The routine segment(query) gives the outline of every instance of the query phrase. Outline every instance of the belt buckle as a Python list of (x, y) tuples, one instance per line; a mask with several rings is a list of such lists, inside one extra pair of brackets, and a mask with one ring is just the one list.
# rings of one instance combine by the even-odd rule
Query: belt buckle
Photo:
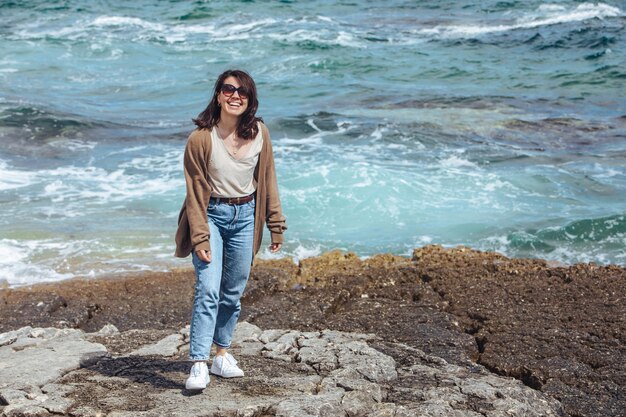
[(240, 203), (241, 205), (241, 197), (236, 197), (235, 201), (236, 199), (235, 204), (239, 205)]

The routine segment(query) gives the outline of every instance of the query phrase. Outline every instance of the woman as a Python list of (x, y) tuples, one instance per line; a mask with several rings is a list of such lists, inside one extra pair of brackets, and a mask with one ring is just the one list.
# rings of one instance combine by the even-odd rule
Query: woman
[(194, 363), (186, 383), (186, 389), (205, 389), (209, 381), (208, 362), (212, 343), (216, 345), (216, 353), (211, 366), (211, 373), (227, 378), (244, 376), (232, 355), (227, 352), (240, 313), (240, 299), (247, 282), (254, 256), (260, 248), (264, 223), (271, 232), (270, 252), (278, 252), (281, 248), (286, 227), (279, 198), (271, 141), (268, 130), (256, 114), (258, 103), (255, 83), (248, 73), (240, 70), (228, 70), (220, 75), (216, 82), (212, 98), (206, 109), (193, 121), (198, 126), (189, 136), (184, 155), (184, 165), (187, 193), (180, 215), (176, 239), (176, 257), (187, 257), (191, 252), (196, 276), (195, 291), (190, 332), (190, 358)]

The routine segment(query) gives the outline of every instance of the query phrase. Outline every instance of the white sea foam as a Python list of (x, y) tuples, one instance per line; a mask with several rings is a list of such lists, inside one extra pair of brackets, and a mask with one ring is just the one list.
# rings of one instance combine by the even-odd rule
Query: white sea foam
[(94, 141), (83, 140), (77, 139), (68, 139), (64, 138), (50, 142), (50, 146), (58, 148), (63, 148), (73, 152), (75, 152), (94, 149), (98, 143)]
[[(330, 250), (330, 248), (317, 243), (302, 243), (297, 239), (292, 241), (288, 240), (283, 246), (280, 252), (276, 253), (271, 253), (266, 246), (263, 246), (259, 254), (259, 258), (264, 259), (273, 259), (290, 258), (296, 264), (305, 259), (321, 255), (325, 251)], [(332, 247), (335, 249), (345, 250), (345, 248), (340, 248)]]
[(402, 256), (411, 257), (415, 248), (418, 248), (432, 244), (437, 241), (434, 237), (427, 235), (421, 235), (414, 238), (413, 243), (405, 244), (405, 251), (399, 254)]
[(5, 281), (11, 286), (19, 286), (37, 283), (63, 280), (77, 276), (88, 277), (147, 270), (156, 271), (165, 271), (172, 267), (183, 265), (187, 262), (174, 259), (171, 255), (171, 246), (169, 240), (140, 247), (130, 247), (107, 243), (94, 239), (69, 239), (51, 238), (26, 240), (0, 239), (0, 282)]
[(221, 24), (218, 28), (213, 24), (191, 25), (184, 24), (168, 27), (163, 34), (166, 40), (171, 43), (178, 42), (182, 42), (188, 40), (190, 36), (201, 35), (207, 35), (211, 40), (216, 41), (237, 40), (248, 39), (252, 37), (260, 37), (263, 35), (253, 34), (260, 29), (275, 24), (277, 20), (270, 18), (251, 21), (250, 23), (232, 24)]
[(162, 24), (149, 22), (139, 18), (134, 17), (116, 16), (108, 16), (100, 16), (93, 20), (89, 25), (98, 26), (137, 26), (157, 31), (163, 31), (166, 27)]
[[(309, 152), (311, 149), (310, 145), (315, 145), (316, 151), (323, 150), (325, 145), (324, 143), (324, 139), (343, 134), (358, 127), (351, 123), (344, 121), (340, 121), (336, 123), (337, 129), (335, 130), (322, 130), (315, 124), (314, 119), (310, 118), (305, 122), (317, 132), (303, 138), (291, 138), (287, 137), (279, 138), (273, 138), (273, 140), (279, 146), (275, 146), (275, 151), (290, 153), (296, 153), (303, 150), (297, 147), (292, 147), (288, 145), (297, 145), (306, 146), (305, 152)], [(277, 158), (281, 158), (279, 154)]]
[(623, 170), (619, 170), (611, 167), (606, 167), (597, 163), (593, 165), (592, 175), (596, 178), (601, 179), (612, 178), (618, 176), (626, 176), (626, 171), (622, 169)]
[[(131, 19), (127, 21), (122, 19), (121, 23), (135, 24), (151, 31), (151, 33), (146, 33), (142, 37), (151, 37), (155, 38), (162, 37), (169, 43), (175, 43), (189, 41), (191, 36), (205, 35), (213, 41), (220, 41), (248, 39), (252, 37), (258, 37), (262, 36), (253, 34), (259, 29), (276, 23), (276, 19), (267, 18), (252, 21), (248, 23), (234, 24), (220, 24), (219, 27), (210, 23), (193, 25), (183, 24), (171, 25), (167, 26), (159, 24), (153, 24), (144, 21)], [(112, 22), (117, 23), (116, 18)], [(105, 22), (110, 23), (107, 19)]]
[(306, 124), (313, 128), (315, 130), (319, 133), (322, 133), (322, 130), (318, 127), (317, 126), (312, 118), (308, 118), (310, 119), (307, 119)]
[(477, 165), (465, 159), (459, 157), (455, 155), (452, 155), (447, 158), (440, 161), (441, 166), (445, 168), (456, 168), (465, 167), (474, 168), (478, 168)]
[(11, 169), (4, 160), (0, 160), (0, 191), (19, 188), (28, 186), (32, 184), (35, 177), (35, 174), (31, 172), (20, 170)]
[(119, 165), (120, 168), (129, 169), (142, 169), (148, 172), (177, 174), (181, 168), (183, 160), (183, 153), (178, 149), (174, 149), (165, 152), (165, 154), (159, 155), (152, 155), (140, 157), (136, 157), (129, 161)]
[[(357, 48), (364, 47), (364, 43), (352, 32), (352, 28), (345, 32), (339, 27), (329, 28), (322, 26), (334, 23), (331, 19), (321, 16), (310, 19), (289, 19), (282, 21), (272, 18), (255, 19), (242, 23), (232, 23), (221, 19), (219, 23), (209, 22), (200, 24), (178, 23), (156, 23), (138, 17), (126, 16), (104, 15), (89, 19), (79, 19), (61, 28), (57, 27), (54, 21), (44, 20), (25, 24), (10, 37), (25, 40), (40, 39), (44, 37), (73, 40), (84, 39), (101, 39), (110, 47), (110, 41), (119, 38), (135, 40), (163, 40), (171, 44), (211, 41), (227, 41), (253, 39), (272, 39), (290, 43), (296, 42), (313, 41), (323, 44)], [(114, 59), (122, 55), (118, 51), (113, 53), (109, 59)], [(96, 44), (94, 51), (102, 50), (101, 45)]]
[(484, 184), (484, 188), (483, 188), (485, 191), (492, 192), (498, 189), (508, 186), (512, 185), (508, 182), (504, 182), (496, 178), (493, 179), (493, 180)]
[(0, 281), (6, 280), (10, 286), (14, 286), (25, 285), (39, 282), (54, 281), (70, 278), (74, 276), (72, 273), (62, 273), (47, 265), (40, 263), (35, 263), (30, 261), (30, 257), (35, 253), (44, 249), (45, 242), (25, 241), (19, 241), (11, 239), (0, 239)]
[(433, 28), (421, 29), (417, 33), (431, 36), (454, 37), (468, 37), (477, 36), (489, 33), (509, 31), (519, 29), (525, 29), (570, 22), (583, 21), (595, 18), (602, 18), (623, 16), (623, 12), (619, 8), (602, 3), (583, 3), (569, 10), (562, 6), (556, 5), (544, 5), (539, 7), (536, 11), (516, 19), (514, 23), (495, 25), (460, 25), (438, 26)]
[(483, 239), (478, 242), (478, 247), (484, 250), (494, 251), (505, 254), (508, 253), (509, 246), (511, 242), (507, 235), (494, 235)]
[(376, 128), (370, 135), (373, 139), (378, 140), (382, 139), (384, 134), (388, 132), (388, 128), (384, 126), (377, 126)]
[(560, 12), (566, 10), (565, 6), (554, 4), (545, 4), (539, 6), (538, 9), (541, 12)]
[[(184, 184), (181, 178), (163, 176), (153, 177), (136, 174), (131, 176), (125, 169), (118, 169), (110, 172), (102, 168), (94, 167), (88, 167), (67, 166), (51, 170), (44, 170), (36, 173), (39, 179), (46, 182), (42, 196), (49, 198), (54, 202), (82, 200), (100, 204), (138, 199), (144, 197), (165, 194), (181, 188)], [(161, 170), (170, 171), (170, 167), (161, 167)], [(156, 171), (160, 169), (158, 165), (151, 170)]]
[(337, 45), (346, 47), (361, 48), (365, 46), (354, 34), (342, 31), (336, 32), (325, 29), (312, 30), (302, 29), (297, 29), (288, 33), (272, 33), (265, 35), (269, 38), (284, 42), (290, 43), (310, 41), (328, 45)]
[(2, 266), (16, 262), (20, 261), (27, 257), (27, 253), (21, 248), (16, 240), (6, 239), (2, 239), (0, 242), (0, 266)]
[(316, 15), (317, 19), (318, 19), (325, 22), (333, 23), (335, 21), (332, 18), (320, 15)]
[(79, 37), (84, 30), (83, 24), (79, 24), (69, 27), (64, 27), (60, 29), (56, 28), (50, 28), (40, 27), (45, 24), (45, 22), (35, 21), (24, 26), (25, 29), (17, 30), (12, 34), (7, 37), (10, 39), (31, 40), (43, 38), (43, 37), (58, 38), (75, 39)]
[(231, 24), (225, 25), (219, 29), (229, 34), (253, 31), (258, 28), (270, 25), (276, 23), (276, 20), (271, 18), (267, 18), (265, 19), (255, 20), (249, 23), (235, 24)]
[(293, 252), (293, 258), (296, 263), (304, 259), (321, 255), (322, 251), (321, 247), (319, 244), (309, 247), (299, 244)]

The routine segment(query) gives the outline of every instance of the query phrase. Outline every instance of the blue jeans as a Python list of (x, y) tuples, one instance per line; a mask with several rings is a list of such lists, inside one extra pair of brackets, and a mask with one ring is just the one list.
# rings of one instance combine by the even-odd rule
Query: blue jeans
[(212, 198), (207, 209), (212, 261), (207, 263), (199, 259), (193, 251), (192, 256), (196, 277), (195, 292), (190, 330), (190, 359), (194, 361), (208, 360), (212, 343), (225, 348), (230, 347), (232, 337), (241, 309), (240, 299), (247, 283), (251, 267), (253, 247), (255, 200), (239, 205), (216, 203)]

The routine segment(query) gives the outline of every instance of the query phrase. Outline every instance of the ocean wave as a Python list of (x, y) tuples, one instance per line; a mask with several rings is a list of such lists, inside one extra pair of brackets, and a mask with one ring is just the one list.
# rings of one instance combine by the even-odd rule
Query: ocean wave
[(292, 259), (294, 263), (297, 263), (304, 259), (321, 255), (324, 250), (329, 250), (332, 248), (324, 247), (319, 243), (303, 243), (297, 240), (289, 242), (287, 246), (283, 247), (280, 253), (273, 253), (269, 251), (268, 247), (264, 246), (261, 249), (258, 255), (259, 259), (279, 259), (287, 257)]
[[(131, 201), (136, 201), (143, 198), (150, 198), (184, 188), (184, 181), (175, 174), (175, 167), (179, 167), (180, 151), (169, 160), (163, 162), (162, 158), (152, 157), (147, 159), (160, 162), (155, 166), (147, 166), (147, 161), (141, 162), (138, 158), (132, 161), (137, 165), (131, 168), (121, 168), (111, 171), (96, 167), (88, 167), (67, 166), (52, 170), (46, 170), (37, 173), (37, 179), (45, 184), (42, 196), (55, 203), (67, 201), (81, 201), (85, 204), (98, 204), (107, 205), (114, 202)], [(159, 176), (149, 176), (151, 172), (160, 172), (171, 173), (171, 175)], [(136, 172), (141, 168), (145, 173)]]
[[(85, 209), (125, 201), (138, 201), (173, 192), (185, 188), (180, 173), (182, 162), (182, 154), (181, 149), (166, 148), (162, 154), (142, 155), (142, 147), (135, 147), (140, 151), (132, 151), (131, 155), (124, 155), (124, 159), (111, 169), (94, 166), (66, 165), (51, 169), (38, 169), (31, 170), (12, 167), (6, 161), (0, 160), (0, 191), (8, 192), (15, 189), (30, 187), (36, 195), (36, 201), (48, 202), (39, 212), (48, 217), (58, 218), (63, 217), (68, 218), (89, 215)], [(120, 158), (111, 154), (98, 155), (98, 160), (111, 160)], [(19, 210), (19, 206), (7, 207), (8, 211)], [(93, 149), (89, 143), (78, 147), (86, 146), (88, 150)], [(132, 154), (140, 155), (133, 158)], [(73, 143), (67, 146), (77, 146)], [(88, 163), (94, 162), (92, 158)]]
[(602, 264), (615, 263), (623, 265), (626, 261), (626, 253), (622, 250), (626, 245), (626, 213), (604, 217), (575, 220), (561, 226), (549, 226), (538, 229), (515, 230), (503, 235), (495, 235), (478, 241), (478, 247), (484, 250), (495, 250), (509, 256), (520, 257), (534, 257), (557, 261), (567, 264), (582, 262), (594, 262)]
[(323, 49), (329, 46), (338, 46), (358, 48), (365, 47), (356, 35), (345, 31), (337, 31), (324, 29), (316, 30), (299, 29), (286, 33), (271, 33), (264, 36), (277, 41), (296, 44), (304, 49)]
[(275, 24), (277, 20), (270, 18), (260, 19), (248, 23), (215, 25), (217, 24), (209, 23), (190, 25), (183, 25), (179, 24), (171, 26), (157, 34), (152, 34), (155, 36), (163, 36), (168, 43), (177, 43), (189, 41), (192, 36), (206, 35), (213, 41), (242, 40), (260, 36), (255, 34), (258, 30), (267, 26)]
[[(207, 21), (201, 24), (173, 23), (157, 23), (134, 17), (102, 15), (91, 20), (81, 19), (71, 26), (62, 28), (52, 27), (48, 28), (30, 25), (16, 31), (10, 37), (19, 39), (36, 40), (44, 38), (75, 40), (94, 40), (100, 37), (101, 31), (106, 31), (105, 38), (109, 39), (118, 37), (135, 40), (162, 41), (169, 43), (199, 42), (208, 39), (215, 41), (226, 41), (256, 39), (269, 39), (290, 43), (314, 42), (320, 45), (335, 45), (353, 47), (364, 46), (353, 33), (321, 27), (320, 24), (330, 24), (332, 20), (318, 18), (310, 22), (302, 19), (279, 22), (273, 18), (255, 19), (249, 22), (241, 23)], [(259, 31), (265, 28), (274, 28), (264, 32)], [(314, 26), (310, 30), (307, 26)]]
[(528, 29), (564, 23), (584, 21), (597, 18), (602, 19), (610, 17), (618, 17), (623, 16), (623, 12), (619, 8), (602, 3), (583, 3), (572, 9), (559, 5), (542, 5), (535, 12), (529, 13), (517, 19), (510, 23), (493, 25), (489, 24), (465, 25), (450, 25), (438, 26), (418, 30), (417, 33), (428, 36), (448, 38), (462, 37), (460, 38), (479, 36), (492, 33), (505, 32), (520, 29)]
[(477, 165), (466, 159), (462, 158), (457, 155), (452, 155), (445, 158), (440, 161), (441, 167), (445, 169), (470, 168), (477, 168)]
[(165, 26), (162, 24), (149, 22), (145, 20), (136, 17), (116, 16), (99, 16), (92, 21), (89, 25), (96, 26), (120, 26), (124, 27), (129, 26), (138, 26), (143, 28), (147, 28), (152, 30), (161, 31), (165, 29)]
[(51, 39), (76, 41), (77, 40), (95, 40), (103, 37), (95, 35), (105, 33), (104, 38), (110, 38), (115, 36), (115, 32), (120, 32), (127, 33), (132, 30), (142, 33), (148, 31), (155, 33), (160, 33), (166, 30), (167, 26), (163, 24), (151, 22), (137, 17), (103, 15), (93, 18), (79, 18), (61, 27), (57, 27), (57, 21), (44, 18), (40, 18), (33, 22), (29, 22), (21, 26), (17, 26), (13, 32), (7, 36), (11, 39), (28, 40)]
[[(71, 278), (75, 275), (70, 272), (58, 272), (57, 265), (51, 265), (40, 262), (32, 262), (31, 258), (36, 255), (51, 249), (54, 246), (57, 250), (62, 247), (67, 247), (68, 243), (57, 241), (35, 241), (37, 240), (26, 241), (10, 239), (0, 239), (0, 285), (3, 281), (12, 286), (17, 286), (41, 282), (57, 281)], [(71, 245), (76, 243), (69, 243)]]
[(108, 15), (102, 15), (91, 19), (79, 18), (70, 25), (59, 27), (53, 21), (41, 20), (18, 27), (7, 36), (14, 40), (27, 40), (34, 41), (44, 39), (76, 41), (80, 40), (96, 42), (94, 48), (100, 48), (99, 43), (103, 39), (109, 43), (115, 39), (174, 44), (189, 43), (205, 43), (207, 39), (217, 42), (267, 39), (297, 45), (306, 48), (310, 42), (309, 49), (322, 46), (365, 47), (354, 28), (344, 27), (332, 19), (321, 16), (280, 21), (274, 18), (244, 19), (242, 23), (221, 19), (217, 21), (209, 19), (201, 23), (191, 24), (179, 21), (159, 23), (136, 17)]
[(605, 217), (576, 220), (564, 226), (556, 228), (550, 228), (538, 231), (537, 235), (540, 239), (548, 241), (588, 242), (598, 242), (619, 239), (626, 239), (626, 214)]
[(15, 107), (8, 105), (0, 110), (0, 127), (18, 128), (24, 131), (32, 139), (47, 139), (62, 136), (72, 135), (82, 131), (99, 127), (106, 127), (111, 125), (107, 123), (87, 120), (78, 115), (53, 111), (34, 106), (15, 106)]
[(171, 257), (171, 244), (159, 237), (159, 242), (131, 247), (126, 244), (112, 241), (109, 235), (102, 239), (79, 238), (67, 239), (57, 237), (36, 239), (0, 239), (0, 285), (5, 283), (12, 287), (63, 280), (77, 277), (92, 278), (104, 275), (108, 276), (149, 270), (154, 271), (166, 271), (173, 267), (181, 267), (187, 263)]

